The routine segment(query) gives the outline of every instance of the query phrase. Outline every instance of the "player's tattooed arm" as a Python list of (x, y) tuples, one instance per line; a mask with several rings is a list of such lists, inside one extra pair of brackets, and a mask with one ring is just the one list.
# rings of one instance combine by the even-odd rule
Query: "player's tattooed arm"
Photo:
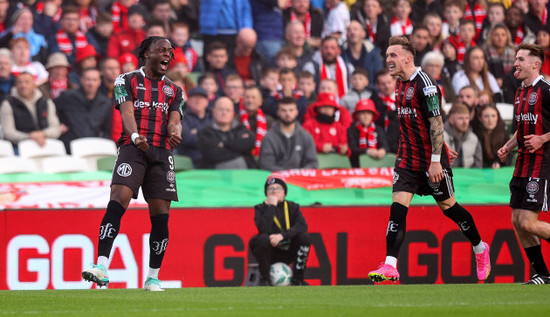
[(441, 116), (436, 116), (429, 118), (430, 126), (430, 136), (432, 147), (432, 154), (440, 155), (442, 152), (444, 141), (444, 130), (442, 118)]

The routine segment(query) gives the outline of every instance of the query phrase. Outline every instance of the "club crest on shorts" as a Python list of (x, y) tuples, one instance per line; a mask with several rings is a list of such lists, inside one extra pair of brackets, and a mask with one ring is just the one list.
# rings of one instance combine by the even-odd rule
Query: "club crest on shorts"
[(537, 99), (537, 94), (536, 92), (532, 92), (529, 97), (528, 101), (529, 105), (534, 105), (536, 103)]
[(526, 190), (528, 194), (532, 195), (536, 194), (539, 190), (539, 186), (538, 182), (534, 181), (529, 181), (527, 185), (526, 186)]
[(127, 163), (123, 163), (119, 165), (117, 169), (117, 174), (121, 176), (122, 177), (127, 177), (131, 175), (132, 173), (132, 167)]
[(399, 178), (399, 174), (395, 172), (394, 171), (393, 178), (393, 184), (395, 185)]
[(411, 100), (414, 94), (414, 87), (409, 87), (406, 93), (406, 98), (407, 100)]
[(428, 184), (432, 189), (436, 189), (439, 188), (440, 184), (440, 182), (435, 183), (430, 180), (432, 179), (428, 178)]
[(162, 89), (165, 94), (169, 97), (173, 96), (174, 92), (173, 90), (170, 86), (166, 85), (162, 87)]
[(173, 170), (169, 170), (171, 171), (168, 171), (166, 176), (168, 183), (169, 181), (172, 185), (175, 181), (175, 172)]

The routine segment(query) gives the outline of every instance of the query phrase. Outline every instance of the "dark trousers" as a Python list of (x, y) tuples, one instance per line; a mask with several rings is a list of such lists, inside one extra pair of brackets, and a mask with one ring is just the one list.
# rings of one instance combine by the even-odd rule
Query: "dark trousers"
[(303, 280), (307, 259), (309, 252), (309, 247), (311, 243), (308, 233), (302, 233), (291, 240), (288, 250), (284, 250), (270, 245), (269, 234), (263, 233), (255, 236), (249, 241), (249, 246), (258, 263), (260, 273), (262, 278), (269, 281), (269, 272), (271, 264), (278, 262), (283, 262), (289, 264), (294, 263), (293, 270), (293, 277), (299, 280)]

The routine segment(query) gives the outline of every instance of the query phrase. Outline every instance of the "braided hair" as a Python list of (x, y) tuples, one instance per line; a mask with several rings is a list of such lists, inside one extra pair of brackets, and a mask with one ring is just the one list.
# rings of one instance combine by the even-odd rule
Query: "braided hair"
[[(161, 40), (167, 40), (171, 43), (172, 49), (175, 49), (175, 47), (167, 37), (155, 36), (150, 36), (143, 40), (140, 45), (138, 51), (138, 59), (144, 62), (145, 58), (145, 54), (149, 49), (151, 45)], [(171, 59), (175, 59), (174, 53), (172, 50), (171, 55)]]

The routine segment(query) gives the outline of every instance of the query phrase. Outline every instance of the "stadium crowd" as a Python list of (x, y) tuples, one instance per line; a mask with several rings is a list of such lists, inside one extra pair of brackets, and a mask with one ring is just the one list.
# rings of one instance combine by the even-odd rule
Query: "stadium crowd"
[(545, 48), (547, 59), (542, 67), (542, 74), (550, 76), (550, 20), (547, 0), (505, 0), (489, 2), (482, 0), (326, 0), (46, 0), (0, 1), (0, 115), (1, 137), (17, 147), (19, 141), (30, 138), (43, 145), (46, 138), (60, 138), (70, 152), (70, 141), (84, 137), (103, 137), (118, 141), (122, 130), (120, 113), (114, 109), (113, 90), (118, 74), (133, 71), (144, 64), (136, 56), (137, 46), (148, 36), (164, 36), (170, 39), (175, 49), (167, 77), (183, 88), (188, 100), (183, 121), (182, 144), (174, 150), (176, 154), (190, 156), (195, 168), (260, 168), (274, 171), (295, 168), (318, 168), (317, 154), (332, 153), (349, 157), (352, 166), (358, 167), (360, 154), (379, 159), (398, 150), (399, 126), (395, 98), (395, 81), (385, 69), (385, 54), (389, 38), (396, 35), (407, 35), (416, 50), (415, 62), (438, 83), (449, 110), (445, 117), (445, 142), (459, 154), (452, 167), (498, 167), (512, 163), (499, 161), (497, 152), (509, 138), (512, 126), (505, 124), (495, 103), (513, 104), (515, 92), (521, 83), (513, 77), (516, 48), (520, 43), (537, 43)]

